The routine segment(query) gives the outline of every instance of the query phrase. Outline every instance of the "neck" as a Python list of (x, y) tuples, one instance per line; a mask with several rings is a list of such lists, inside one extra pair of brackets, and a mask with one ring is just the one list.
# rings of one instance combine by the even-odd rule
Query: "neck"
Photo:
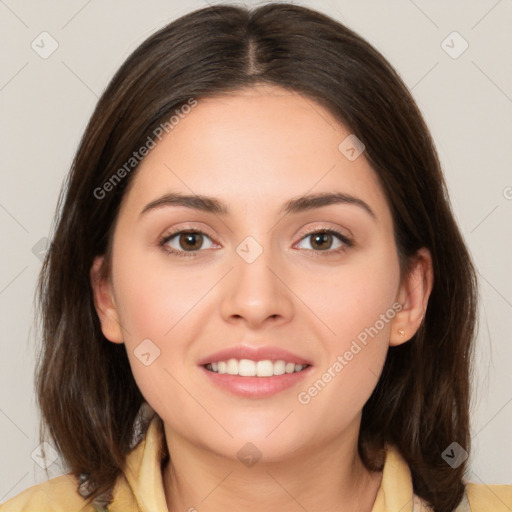
[(226, 458), (191, 443), (166, 427), (167, 443), (171, 457), (164, 469), (163, 477), (168, 508), (170, 512), (181, 512), (199, 510), (203, 512), (223, 512), (237, 508), (250, 512), (295, 512), (301, 508), (306, 511), (321, 510), (328, 512), (371, 511), (381, 482), (382, 473), (371, 473), (364, 466), (357, 452), (357, 435), (354, 443), (337, 439), (312, 448), (309, 452), (302, 450), (284, 460), (267, 461), (263, 458), (251, 467), (246, 466), (237, 459)]

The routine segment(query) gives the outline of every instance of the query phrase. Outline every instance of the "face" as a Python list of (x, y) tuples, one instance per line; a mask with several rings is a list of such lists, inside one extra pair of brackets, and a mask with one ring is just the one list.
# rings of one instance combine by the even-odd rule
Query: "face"
[[(376, 176), (363, 155), (350, 151), (350, 132), (314, 101), (276, 87), (262, 86), (199, 101), (142, 161), (122, 202), (114, 233), (110, 282), (95, 288), (97, 307), (105, 336), (113, 342), (125, 344), (134, 376), (145, 398), (165, 422), (168, 438), (185, 440), (223, 456), (234, 458), (242, 445), (250, 440), (267, 459), (275, 459), (341, 438), (357, 440), (361, 410), (376, 385), (389, 347), (405, 314), (396, 302), (404, 298), (390, 210)], [(248, 377), (211, 372), (227, 360), (227, 372), (248, 372)], [(317, 202), (298, 199), (303, 196), (329, 197)], [(175, 195), (192, 196), (192, 200), (177, 200)], [(198, 195), (213, 199), (198, 202)], [(268, 371), (279, 375), (262, 376)]]

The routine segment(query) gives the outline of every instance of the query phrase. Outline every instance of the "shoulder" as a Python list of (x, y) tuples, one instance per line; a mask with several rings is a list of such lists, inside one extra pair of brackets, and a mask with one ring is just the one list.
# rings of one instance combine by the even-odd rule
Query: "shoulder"
[[(49, 480), (43, 483), (30, 487), (5, 503), (0, 505), (0, 512), (96, 512), (98, 508), (78, 494), (78, 481), (72, 474), (67, 474)], [(124, 475), (119, 475), (113, 489), (112, 500), (108, 507), (109, 512), (138, 512), (139, 509), (129, 484)]]
[(49, 480), (43, 483), (32, 486), (0, 506), (0, 512), (89, 512), (94, 510), (91, 506), (87, 506), (87, 502), (78, 494), (77, 489), (78, 484), (76, 478), (70, 474), (66, 474)]
[(471, 512), (485, 512), (489, 511), (496, 512), (510, 512), (512, 509), (512, 485), (489, 485), (472, 483), (468, 483), (466, 486), (466, 491), (470, 506)]

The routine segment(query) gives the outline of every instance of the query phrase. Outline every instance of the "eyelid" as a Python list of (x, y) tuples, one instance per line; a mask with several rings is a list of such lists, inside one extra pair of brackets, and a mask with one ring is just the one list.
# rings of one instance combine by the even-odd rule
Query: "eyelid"
[(353, 240), (354, 237), (351, 231), (346, 228), (342, 228), (338, 226), (334, 226), (325, 224), (319, 225), (321, 226), (316, 225), (315, 227), (310, 228), (306, 228), (306, 230), (300, 234), (300, 239), (301, 239), (308, 235), (314, 234), (320, 231), (328, 231), (335, 232), (344, 237), (348, 239)]
[(185, 232), (191, 232), (203, 234), (207, 235), (213, 241), (215, 238), (206, 227), (202, 226), (198, 227), (190, 224), (182, 225), (178, 227), (165, 231), (163, 235), (160, 236), (160, 239), (172, 237), (173, 236)]

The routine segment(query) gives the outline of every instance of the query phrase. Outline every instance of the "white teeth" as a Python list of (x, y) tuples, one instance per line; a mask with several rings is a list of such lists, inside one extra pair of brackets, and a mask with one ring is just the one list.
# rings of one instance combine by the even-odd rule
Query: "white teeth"
[(226, 372), (227, 374), (234, 375), (238, 375), (238, 361), (235, 359), (230, 359), (227, 361)]
[(293, 373), (295, 370), (295, 364), (293, 363), (286, 363), (285, 370), (286, 373)]
[(242, 376), (256, 376), (256, 364), (253, 360), (243, 359), (237, 362), (236, 360), (232, 359), (229, 361), (233, 363), (233, 367), (235, 372), (238, 365), (238, 369), (237, 373), (230, 373), (234, 375), (238, 374)]
[(223, 374), (246, 376), (270, 377), (276, 375), (288, 374), (302, 371), (307, 365), (296, 364), (291, 362), (287, 362), (283, 360), (275, 360), (277, 361), (267, 360), (255, 361), (247, 359), (239, 359), (232, 358), (226, 361), (213, 362), (206, 365), (207, 370)]
[(281, 360), (279, 360), (274, 363), (274, 375), (281, 375), (285, 373), (285, 365), (286, 365), (285, 361)]
[(274, 365), (272, 361), (270, 360), (264, 360), (262, 361), (258, 361), (256, 365), (256, 375), (259, 377), (266, 377), (273, 376), (274, 374)]

